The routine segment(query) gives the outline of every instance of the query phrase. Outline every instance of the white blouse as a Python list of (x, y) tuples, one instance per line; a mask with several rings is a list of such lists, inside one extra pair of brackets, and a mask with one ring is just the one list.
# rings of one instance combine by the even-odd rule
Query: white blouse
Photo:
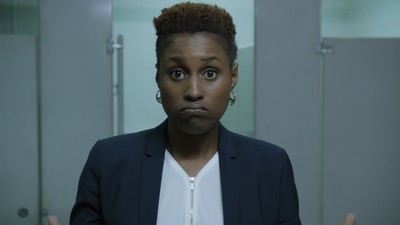
[(162, 178), (158, 210), (157, 225), (223, 225), (223, 211), (218, 153), (216, 153), (195, 177), (189, 177), (180, 165), (176, 161), (166, 149)]

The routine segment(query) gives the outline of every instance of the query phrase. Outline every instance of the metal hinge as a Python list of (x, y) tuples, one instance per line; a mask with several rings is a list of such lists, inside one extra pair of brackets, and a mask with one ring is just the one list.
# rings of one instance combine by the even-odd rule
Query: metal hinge
[(47, 217), (48, 215), (48, 210), (44, 208), (40, 210), (40, 216), (43, 217)]
[(333, 51), (333, 47), (334, 46), (330, 45), (325, 44), (322, 40), (321, 42), (317, 44), (316, 51), (317, 53), (322, 55), (327, 54), (331, 54)]

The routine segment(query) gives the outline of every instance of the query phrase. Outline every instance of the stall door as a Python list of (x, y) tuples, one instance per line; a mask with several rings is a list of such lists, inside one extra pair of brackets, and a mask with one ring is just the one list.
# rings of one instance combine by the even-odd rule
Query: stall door
[(112, 80), (111, 55), (107, 50), (107, 43), (111, 37), (111, 0), (40, 0), (40, 55), (41, 121), (41, 154), (42, 180), (41, 197), (43, 214), (42, 215), (42, 225), (47, 224), (47, 215), (58, 215), (61, 225), (67, 225), (69, 221), (69, 216), (76, 197), (77, 187), (79, 177), (90, 150), (94, 143), (98, 140), (112, 135)]
[(358, 223), (365, 225), (388, 224), (398, 224), (400, 220), (400, 60), (400, 39), (325, 39), (324, 44), (332, 47), (332, 53), (325, 55), (323, 60), (324, 86), (324, 142), (323, 211), (324, 225), (334, 225), (341, 224), (342, 217), (348, 212), (355, 212), (358, 218)]
[(0, 151), (0, 224), (9, 225), (31, 225), (38, 224), (39, 218), (39, 206), (38, 147), (38, 118), (37, 95), (36, 70), (36, 55), (35, 38), (31, 36), (5, 35), (0, 35)]

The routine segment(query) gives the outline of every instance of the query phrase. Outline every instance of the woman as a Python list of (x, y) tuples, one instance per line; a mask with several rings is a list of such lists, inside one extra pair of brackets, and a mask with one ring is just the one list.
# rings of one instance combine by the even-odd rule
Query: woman
[(158, 100), (162, 105), (168, 117), (166, 121), (154, 129), (104, 140), (98, 142), (91, 152), (80, 181), (76, 203), (71, 213), (71, 224), (195, 224), (282, 224), (299, 224), (297, 196), (291, 165), (285, 151), (270, 144), (231, 133), (221, 126), (219, 122), (229, 103), (234, 101), (233, 91), (238, 79), (238, 66), (234, 62), (236, 57), (235, 30), (231, 16), (221, 8), (204, 4), (182, 3), (163, 10), (161, 15), (154, 19), (157, 35), (156, 51), (157, 55), (156, 80), (159, 90)]
[[(224, 10), (216, 6), (198, 3), (182, 3), (163, 10), (160, 16), (153, 21), (157, 32), (156, 52), (157, 54), (156, 73), (156, 82), (159, 88), (156, 99), (163, 107), (168, 117), (162, 124), (155, 128), (137, 133), (114, 137), (98, 141), (93, 148), (81, 175), (76, 202), (71, 213), (71, 224), (108, 224), (195, 225), (300, 224), (297, 193), (290, 161), (284, 150), (272, 144), (233, 133), (224, 128), (219, 121), (229, 104), (233, 104), (236, 98), (233, 91), (238, 79), (238, 66), (235, 62), (237, 51), (235, 40), (236, 31), (230, 15)], [(48, 224), (58, 224), (51, 216)]]

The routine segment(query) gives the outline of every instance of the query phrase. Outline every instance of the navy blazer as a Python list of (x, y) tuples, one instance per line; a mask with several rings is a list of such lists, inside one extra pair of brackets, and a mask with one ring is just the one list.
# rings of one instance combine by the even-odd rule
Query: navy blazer
[[(166, 142), (166, 121), (156, 128), (132, 134), (118, 136), (98, 141), (92, 149), (80, 177), (76, 202), (71, 213), (70, 224), (75, 225), (91, 224), (130, 225), (156, 225), (160, 189)], [(224, 220), (224, 225), (300, 225), (297, 193), (291, 164), (287, 154), (283, 149), (269, 143), (230, 132), (221, 125), (219, 133), (219, 145), (218, 150), (219, 158)]]

